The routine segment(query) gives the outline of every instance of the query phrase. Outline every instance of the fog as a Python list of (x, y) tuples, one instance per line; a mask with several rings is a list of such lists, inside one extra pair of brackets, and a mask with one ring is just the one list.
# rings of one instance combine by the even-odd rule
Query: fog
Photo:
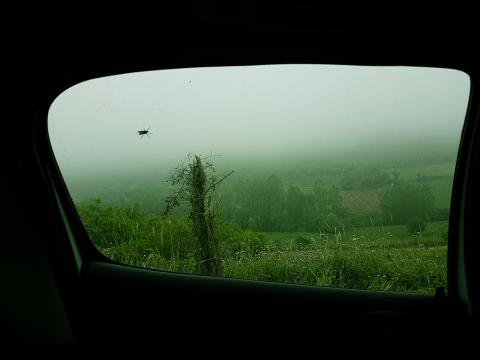
[[(470, 87), (468, 75), (456, 70), (406, 67), (367, 67), (324, 65), (269, 65), (260, 66), (177, 69), (127, 74), (91, 80), (75, 85), (57, 97), (49, 109), (48, 129), (55, 156), (64, 175), (109, 174), (147, 169), (168, 169), (177, 164), (190, 153), (219, 156), (222, 161), (242, 161), (246, 163), (279, 162), (304, 158), (326, 158), (340, 154), (375, 154), (402, 147), (414, 151), (430, 144), (458, 145), (467, 106)], [(136, 132), (148, 128), (151, 135), (140, 137)]]

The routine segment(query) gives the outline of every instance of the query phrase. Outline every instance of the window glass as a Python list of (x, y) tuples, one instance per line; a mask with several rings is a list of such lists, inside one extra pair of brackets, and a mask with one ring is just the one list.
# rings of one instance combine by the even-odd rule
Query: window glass
[(333, 65), (266, 65), (258, 66), (172, 69), (119, 75), (82, 82), (65, 91), (52, 103), (48, 117), (48, 128), (53, 151), (81, 219), (94, 245), (106, 256), (121, 263), (175, 272), (331, 287), (431, 293), (439, 286), (446, 286), (448, 220), (454, 170), (470, 89), (470, 78), (461, 71), (439, 68), (341, 66)]

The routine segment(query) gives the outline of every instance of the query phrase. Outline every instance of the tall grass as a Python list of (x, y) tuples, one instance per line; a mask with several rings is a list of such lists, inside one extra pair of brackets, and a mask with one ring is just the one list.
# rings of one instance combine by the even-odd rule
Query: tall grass
[[(419, 235), (410, 235), (403, 226), (368, 227), (348, 230), (342, 229), (331, 234), (293, 233), (263, 233), (242, 230), (238, 226), (222, 223), (217, 224), (217, 235), (220, 239), (225, 277), (317, 286), (410, 292), (433, 293), (438, 286), (446, 286), (447, 270), (446, 266), (447, 248), (442, 232), (446, 230), (447, 222), (428, 223), (429, 231)], [(133, 266), (185, 273), (194, 273), (196, 268), (195, 258), (196, 244), (189, 219), (170, 219), (141, 214), (131, 209), (112, 208), (89, 204), (79, 207), (79, 213), (93, 242), (100, 251), (112, 260)]]
[(446, 284), (446, 247), (422, 248), (374, 249), (370, 248), (346, 246), (329, 246), (327, 242), (323, 248), (318, 247), (307, 250), (271, 250), (253, 258), (244, 258), (237, 261), (227, 261), (225, 268), (225, 276), (248, 279), (312, 285), (318, 286), (380, 290), (423, 292), (434, 292), (436, 288)]

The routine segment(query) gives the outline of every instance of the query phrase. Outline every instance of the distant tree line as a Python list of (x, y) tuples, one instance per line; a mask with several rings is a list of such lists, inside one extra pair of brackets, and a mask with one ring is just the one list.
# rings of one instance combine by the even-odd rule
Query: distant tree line
[[(434, 196), (429, 188), (423, 184), (407, 183), (399, 179), (399, 173), (394, 171), (388, 179), (389, 185), (384, 187), (381, 191), (380, 208), (377, 213), (361, 215), (352, 215), (342, 205), (341, 191), (335, 186), (327, 186), (320, 180), (315, 181), (312, 187), (308, 191), (294, 185), (284, 186), (280, 178), (274, 175), (262, 180), (239, 181), (229, 187), (222, 193), (221, 202), (221, 217), (228, 221), (236, 223), (245, 229), (260, 231), (283, 231), (334, 232), (352, 226), (405, 225), (410, 223), (410, 228), (425, 228), (427, 222), (448, 219), (449, 213), (448, 209), (436, 209)], [(379, 179), (383, 176), (377, 177), (378, 173), (372, 173), (372, 179)]]
[(351, 168), (345, 169), (342, 175), (341, 186), (342, 190), (369, 190), (382, 188), (400, 183), (399, 177), (400, 173), (397, 171), (390, 172), (378, 169), (379, 168)]
[(415, 218), (428, 222), (436, 220), (438, 212), (434, 204), (434, 197), (430, 189), (425, 185), (421, 185), (405, 183), (401, 183), (397, 185), (385, 190), (382, 195), (381, 204), (383, 217), (386, 224), (406, 224), (410, 219)]
[(263, 180), (237, 182), (222, 193), (221, 204), (221, 216), (226, 220), (237, 223), (243, 228), (260, 231), (304, 231), (315, 232), (319, 231), (332, 232), (341, 225), (341, 219), (345, 217), (346, 212), (342, 205), (342, 200), (339, 189), (334, 186), (327, 187), (320, 179), (314, 182), (312, 191), (304, 191), (298, 186), (292, 186), (285, 187), (280, 178), (274, 174)]
[[(345, 172), (338, 182), (340, 187), (327, 185), (318, 179), (301, 187), (290, 183), (286, 185), (279, 176), (273, 175), (263, 178), (235, 179), (235, 175), (225, 181), (217, 195), (220, 201), (219, 205), (218, 218), (224, 221), (237, 224), (243, 229), (258, 231), (336, 232), (354, 226), (405, 225), (414, 233), (424, 229), (428, 222), (449, 219), (449, 209), (435, 209), (434, 196), (426, 184), (415, 179), (409, 182), (402, 180), (398, 171), (387, 172), (382, 170), (362, 171), (356, 175), (354, 170)], [(373, 189), (380, 191), (380, 209), (371, 213), (352, 214), (342, 206), (341, 190), (346, 191), (345, 187), (358, 191)], [(166, 191), (162, 188), (152, 192), (148, 202), (137, 201), (149, 192), (141, 186), (135, 196), (128, 193), (129, 199), (124, 203), (117, 201), (113, 203), (123, 207), (129, 204), (139, 204), (132, 213), (142, 212), (160, 215), (164, 204)], [(175, 218), (181, 218), (190, 212), (190, 207), (184, 204), (175, 208), (171, 214)], [(96, 229), (104, 225), (97, 223)], [(111, 203), (108, 198), (105, 203)]]

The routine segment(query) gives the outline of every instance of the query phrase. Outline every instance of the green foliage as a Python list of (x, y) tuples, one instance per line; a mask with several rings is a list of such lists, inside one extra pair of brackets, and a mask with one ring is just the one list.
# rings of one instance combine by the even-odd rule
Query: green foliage
[(300, 236), (295, 239), (295, 244), (297, 248), (304, 248), (309, 246), (313, 244), (312, 238), (311, 238), (304, 236)]
[(376, 167), (350, 167), (345, 169), (342, 175), (341, 186), (342, 190), (369, 190), (383, 188), (399, 181), (399, 172), (394, 171), (391, 176), (388, 172), (380, 170)]
[(446, 260), (447, 252), (445, 248), (430, 248), (418, 247), (413, 252), (411, 248), (383, 248), (379, 246), (373, 249), (356, 246), (336, 245), (332, 242), (326, 242), (308, 250), (300, 249), (296, 251), (275, 249), (266, 254), (238, 262), (233, 260), (227, 260), (225, 266), (225, 275), (229, 277), (285, 283), (304, 284), (315, 286), (364, 289), (372, 290), (433, 293), (437, 287), (446, 285)]
[(407, 220), (406, 225), (407, 228), (409, 232), (414, 234), (421, 233), (426, 229), (427, 224), (424, 219), (416, 217), (412, 217)]
[(77, 211), (94, 245), (101, 250), (116, 247), (129, 247), (135, 243), (142, 253), (148, 252), (148, 249), (154, 249), (157, 253), (166, 258), (187, 258), (193, 255), (196, 245), (192, 232), (191, 220), (183, 218), (175, 219), (162, 217), (150, 214), (140, 214), (135, 206), (121, 207), (110, 205), (103, 205), (99, 199), (76, 203)]
[[(196, 255), (196, 261), (198, 273), (204, 275), (222, 275), (223, 267), (221, 256), (221, 242), (215, 231), (216, 203), (216, 186), (233, 172), (218, 180), (215, 175), (215, 168), (213, 164), (207, 161), (205, 166), (203, 158), (197, 155), (191, 157), (189, 156), (187, 165), (183, 164), (176, 168), (170, 178), (170, 182), (174, 189), (173, 194), (166, 199), (166, 208), (164, 214), (169, 215), (172, 209), (178, 207), (182, 201), (186, 201), (190, 204), (189, 218), (192, 223), (192, 232), (198, 244)], [(209, 176), (206, 175), (209, 170)]]
[[(297, 166), (286, 165), (267, 167), (254, 173), (250, 166), (241, 178), (233, 177), (217, 191), (218, 198), (208, 200), (207, 208), (217, 210), (210, 224), (218, 241), (215, 248), (223, 260), (224, 276), (260, 280), (326, 286), (385, 290), (433, 292), (437, 286), (445, 286), (448, 231), (448, 221), (431, 222), (448, 219), (450, 198), (455, 157), (443, 158), (435, 148), (430, 157), (417, 158), (418, 148), (411, 157), (393, 158), (380, 154), (374, 162), (367, 156), (362, 156), (367, 160), (337, 159), (327, 162), (313, 158)], [(114, 260), (131, 265), (171, 271), (198, 273), (198, 241), (191, 216), (185, 216), (191, 208), (187, 195), (183, 207), (178, 208), (168, 217), (160, 216), (162, 205), (170, 192), (164, 180), (168, 174), (152, 173), (148, 178), (135, 176), (121, 182), (109, 176), (102, 185), (95, 181), (83, 190), (84, 195), (98, 194), (102, 199), (77, 202), (77, 210), (93, 242), (101, 252)], [(409, 236), (404, 225), (410, 225), (414, 233), (421, 231), (423, 236)], [(369, 204), (364, 198), (376, 200)], [(142, 207), (130, 205), (138, 202)]]
[(294, 186), (290, 186), (287, 191), (285, 205), (287, 215), (286, 224), (288, 230), (292, 231), (305, 231), (305, 217), (309, 212), (308, 199), (301, 191), (298, 187)]
[(384, 220), (384, 216), (380, 213), (365, 213), (367, 214), (351, 215), (349, 218), (351, 226), (357, 227), (376, 226), (381, 226), (385, 222)]
[(328, 213), (321, 227), (321, 230), (326, 233), (333, 233), (341, 231), (343, 225), (342, 223), (336, 214), (332, 213)]
[(449, 220), (449, 217), (450, 213), (449, 208), (441, 208), (436, 210), (434, 214), (433, 219), (435, 221)]
[(403, 185), (394, 186), (384, 192), (381, 201), (382, 212), (386, 223), (395, 224), (406, 224), (407, 220), (412, 217), (423, 219), (429, 222), (435, 213), (434, 198), (429, 188), (424, 185), (402, 184)]
[(260, 231), (319, 231), (323, 225), (326, 216), (331, 212), (339, 217), (344, 217), (346, 212), (342, 205), (342, 199), (339, 189), (334, 186), (328, 187), (319, 180), (315, 181), (311, 192), (302, 191), (300, 187), (292, 185), (286, 188), (278, 176), (273, 175), (263, 180), (238, 182), (222, 194), (222, 216), (227, 220), (238, 224), (243, 228)]
[[(215, 225), (217, 235), (221, 240), (225, 276), (249, 279), (325, 286), (382, 290), (434, 292), (435, 288), (446, 284), (446, 249), (443, 234), (446, 230), (446, 222), (429, 224), (430, 233), (424, 232), (420, 242), (407, 237), (403, 226), (368, 227), (329, 234), (323, 236), (313, 233), (263, 233), (247, 230), (242, 230), (240, 226), (219, 220)], [(99, 199), (77, 204), (77, 209), (94, 243), (100, 251), (113, 260), (130, 265), (177, 272), (198, 273), (195, 251), (197, 243), (193, 235), (191, 219), (183, 218), (174, 219), (139, 213), (135, 207), (122, 208), (103, 204)], [(333, 223), (335, 214), (326, 217)]]
[(224, 257), (238, 259), (244, 257), (249, 257), (256, 256), (265, 249), (266, 245), (265, 235), (263, 233), (241, 229), (238, 225), (224, 222), (217, 224), (217, 234), (222, 240)]
[(449, 230), (448, 226), (444, 228), (441, 233), (441, 238), (446, 242), (448, 242)]
[[(102, 201), (98, 198), (78, 204), (77, 210), (87, 231), (96, 246), (106, 247), (114, 243), (124, 243), (135, 237), (135, 230), (138, 224), (139, 214), (137, 206), (130, 206), (122, 208), (112, 206), (102, 206)], [(109, 236), (105, 236), (107, 233)]]
[(258, 230), (266, 230), (274, 228), (279, 218), (282, 218), (282, 205), (284, 197), (283, 189), (283, 185), (278, 176), (274, 175), (268, 177), (265, 182), (259, 184), (255, 192), (255, 198), (254, 202), (257, 215), (257, 225), (259, 226)]

